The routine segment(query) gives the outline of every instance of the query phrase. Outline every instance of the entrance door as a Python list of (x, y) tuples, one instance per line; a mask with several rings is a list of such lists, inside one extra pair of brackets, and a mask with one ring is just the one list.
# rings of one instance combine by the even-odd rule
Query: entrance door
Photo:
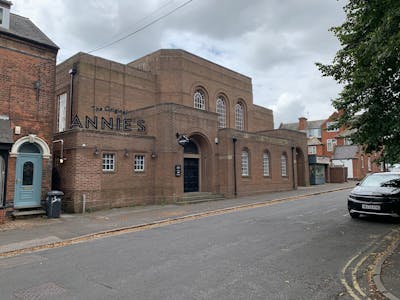
[(184, 158), (184, 192), (198, 192), (199, 190), (199, 159), (197, 158)]
[(20, 208), (39, 207), (41, 204), (41, 192), (42, 170), (42, 158), (41, 154), (28, 153), (26, 154), (19, 154), (16, 165), (15, 193), (14, 198), (14, 208)]

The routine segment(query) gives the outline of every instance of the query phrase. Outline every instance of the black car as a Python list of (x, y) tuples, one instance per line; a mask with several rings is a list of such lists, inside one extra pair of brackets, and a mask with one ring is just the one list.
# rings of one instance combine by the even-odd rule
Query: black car
[(384, 173), (376, 173), (369, 175), (360, 182), (350, 193), (348, 197), (348, 207), (349, 213), (352, 218), (356, 218), (363, 214), (372, 215), (391, 216), (400, 217), (400, 173), (394, 172), (386, 172)]

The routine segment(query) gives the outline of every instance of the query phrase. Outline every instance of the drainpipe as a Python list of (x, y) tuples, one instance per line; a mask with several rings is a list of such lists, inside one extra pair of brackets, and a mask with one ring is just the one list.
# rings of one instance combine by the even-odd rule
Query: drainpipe
[(233, 169), (234, 179), (234, 195), (237, 196), (237, 182), (236, 165), (236, 147), (237, 139), (234, 135), (232, 138), (233, 146), (233, 165), (234, 171)]
[(70, 91), (69, 95), (70, 105), (70, 128), (72, 123), (73, 118), (73, 114), (72, 110), (73, 106), (73, 97), (74, 85), (73, 87), (74, 81), (74, 76), (77, 72), (76, 67), (74, 66), (69, 70), (70, 78)]
[(293, 185), (293, 189), (296, 189), (295, 172), (295, 147), (293, 146), (291, 147), (292, 153), (292, 169)]
[(61, 143), (60, 156), (60, 161), (58, 162), (63, 163), (64, 157), (63, 153), (64, 141), (61, 139), (57, 140), (55, 140), (54, 139), (53, 144), (57, 143)]

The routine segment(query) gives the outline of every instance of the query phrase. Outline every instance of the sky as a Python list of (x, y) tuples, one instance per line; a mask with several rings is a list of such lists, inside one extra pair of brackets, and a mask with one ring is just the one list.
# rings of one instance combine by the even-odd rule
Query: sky
[[(331, 78), (323, 77), (315, 65), (316, 61), (326, 64), (331, 63), (336, 53), (340, 48), (340, 44), (329, 28), (340, 25), (345, 21), (343, 8), (347, 0), (113, 0), (13, 0), (11, 12), (29, 18), (54, 42), (59, 46), (58, 63), (79, 52), (84, 52), (122, 63), (127, 63), (160, 49), (182, 49), (252, 78), (254, 104), (273, 109), (275, 128), (281, 123), (296, 123), (299, 117), (305, 117), (310, 120), (326, 119), (335, 111), (330, 102), (337, 97), (341, 87)], [(128, 37), (103, 49), (92, 51), (127, 36)]]

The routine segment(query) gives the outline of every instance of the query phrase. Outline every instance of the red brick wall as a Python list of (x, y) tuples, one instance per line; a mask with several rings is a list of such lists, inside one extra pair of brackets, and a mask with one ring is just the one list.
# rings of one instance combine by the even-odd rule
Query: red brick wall
[[(52, 143), (54, 104), (55, 74), (55, 70), (57, 50), (38, 45), (3, 35), (0, 34), (0, 114), (9, 116), (13, 131), (16, 125), (21, 127), (21, 134), (12, 136), (15, 141), (29, 134), (34, 134), (44, 140), (52, 149)], [(10, 156), (8, 164), (8, 176), (6, 202), (12, 202), (14, 194), (15, 170), (16, 159)], [(46, 192), (51, 188), (51, 160), (44, 159), (43, 166), (42, 199), (44, 199)], [(36, 81), (40, 82), (40, 88), (38, 91), (33, 88)]]

